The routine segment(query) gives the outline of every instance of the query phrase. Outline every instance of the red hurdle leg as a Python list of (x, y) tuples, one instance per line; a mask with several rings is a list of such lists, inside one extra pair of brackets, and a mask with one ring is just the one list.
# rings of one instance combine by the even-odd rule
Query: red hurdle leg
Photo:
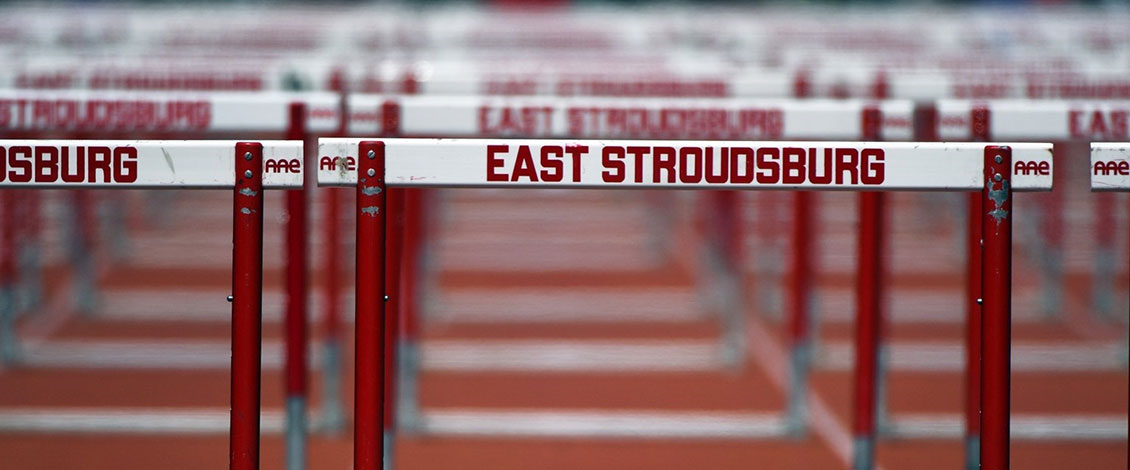
[(97, 302), (95, 261), (94, 259), (95, 239), (98, 235), (95, 198), (93, 193), (88, 190), (71, 190), (74, 229), (70, 247), (75, 279), (75, 306), (78, 311), (84, 313), (90, 313), (94, 311)]
[[(306, 310), (307, 230), (306, 189), (302, 188), (286, 192), (287, 221), (286, 226), (286, 259), (285, 361), (286, 441), (286, 469), (291, 470), (301, 470), (306, 468), (307, 400), (307, 314)], [(302, 103), (292, 103), (289, 109), (289, 125), (286, 138), (292, 140), (304, 140), (306, 136), (305, 116), (306, 106)]]
[(1011, 281), (1012, 235), (1011, 148), (1002, 146), (987, 146), (985, 152), (985, 187), (982, 192), (982, 204), (984, 245), (982, 258), (983, 300), (982, 310), (981, 441), (981, 468), (987, 470), (1004, 470), (1009, 468), (1009, 448)]
[(1115, 264), (1115, 226), (1113, 216), (1116, 212), (1115, 194), (1097, 193), (1092, 195), (1095, 202), (1093, 214), (1095, 222), (1094, 230), (1096, 234), (1095, 274), (1092, 278), (1092, 310), (1103, 317), (1110, 317), (1114, 312), (1116, 277)]
[(788, 426), (790, 434), (798, 437), (806, 433), (806, 406), (808, 381), (807, 377), (812, 343), (809, 326), (810, 312), (810, 288), (812, 269), (812, 232), (814, 228), (812, 204), (814, 193), (801, 191), (794, 194), (791, 276), (788, 289), (788, 307), (791, 357), (790, 378), (788, 394)]
[(981, 267), (982, 245), (982, 193), (971, 193), (968, 199), (967, 242), (966, 293), (966, 351), (965, 390), (965, 453), (967, 470), (977, 470), (980, 466), (980, 430), (981, 390), (980, 386), (981, 370), (981, 306), (982, 290)]
[[(341, 233), (342, 213), (341, 209), (342, 191), (337, 188), (326, 188), (321, 191), (325, 195), (324, 218), (323, 223), (325, 241), (324, 266), (324, 339), (322, 417), (324, 429), (331, 432), (340, 432), (345, 428), (345, 421), (342, 402), (342, 326), (340, 306), (341, 280)], [(331, 89), (339, 93), (339, 110), (341, 118), (335, 135), (342, 136), (348, 134), (349, 114), (347, 86), (342, 70), (335, 69), (331, 78)]]
[(880, 335), (882, 318), (880, 293), (881, 272), (880, 263), (882, 236), (884, 232), (882, 213), (884, 209), (885, 194), (877, 192), (867, 192), (860, 195), (860, 218), (856, 323), (853, 423), (853, 436), (854, 470), (872, 469), (874, 464), (876, 409)]
[(384, 317), (386, 312), (385, 297), (385, 234), (386, 210), (384, 173), (385, 159), (383, 142), (360, 142), (358, 160), (356, 259), (356, 303), (354, 449), (354, 470), (376, 470), (382, 468), (383, 440), (380, 430), (383, 422), (384, 406)]
[(405, 189), (391, 188), (387, 190), (386, 204), (393, 212), (392, 216), (385, 219), (389, 223), (386, 242), (386, 269), (385, 274), (386, 290), (389, 299), (386, 305), (386, 314), (384, 320), (384, 368), (384, 391), (385, 399), (383, 429), (385, 466), (392, 466), (396, 431), (397, 384), (398, 362), (399, 325), (405, 302), (402, 295), (403, 286), (402, 279), (404, 256), (403, 252), (405, 223)]
[(262, 144), (241, 142), (236, 145), (233, 249), (231, 411), (230, 436), (230, 469), (235, 470), (257, 470), (259, 466), (260, 373), (261, 347), (263, 202), (261, 173), (262, 167)]
[(323, 424), (327, 430), (336, 432), (342, 430), (345, 424), (343, 408), (341, 401), (342, 353), (341, 288), (341, 270), (340, 255), (342, 251), (341, 244), (341, 190), (337, 188), (324, 188), (325, 199), (323, 224), (325, 240), (325, 251), (323, 272), (324, 280), (324, 331), (325, 337), (323, 367), (323, 389), (322, 408)]
[(14, 329), (15, 313), (15, 302), (14, 296), (16, 244), (15, 191), (10, 189), (0, 190), (0, 369), (5, 364), (10, 364), (16, 361), (18, 353)]
[(401, 296), (403, 301), (401, 305), (403, 313), (401, 330), (403, 334), (398, 345), (399, 370), (398, 395), (398, 420), (400, 429), (410, 431), (418, 426), (417, 384), (419, 369), (417, 344), (420, 312), (418, 293), (419, 286), (422, 281), (420, 271), (423, 259), (422, 255), (425, 219), (425, 191), (418, 189), (404, 189), (405, 227), (403, 237), (403, 243)]

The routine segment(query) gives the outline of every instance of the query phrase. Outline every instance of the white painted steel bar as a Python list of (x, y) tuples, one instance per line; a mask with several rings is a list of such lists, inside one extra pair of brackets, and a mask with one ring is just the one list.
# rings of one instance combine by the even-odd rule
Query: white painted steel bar
[[(121, 188), (126, 189), (161, 188), (231, 188), (235, 187), (236, 141), (55, 140), (0, 140), (0, 188), (25, 187), (48, 188)], [(268, 188), (300, 188), (303, 183), (303, 143), (299, 141), (260, 141), (263, 146), (263, 187)]]
[(307, 129), (316, 132), (328, 132), (337, 129), (340, 119), (340, 98), (339, 94), (324, 92), (302, 93), (268, 92), (148, 92), (100, 90), (0, 90), (0, 131), (57, 131), (80, 132), (182, 132), (205, 133), (248, 132), (284, 132), (290, 124), (289, 106), (293, 103), (305, 103)]
[[(985, 143), (917, 143), (688, 141), (543, 140), (323, 138), (319, 140), (318, 182), (326, 186), (355, 186), (358, 143), (377, 140), (385, 142), (387, 184), (394, 186), (442, 187), (698, 188), (703, 189), (913, 190), (972, 191), (984, 186), (983, 167)], [(993, 144), (1012, 146), (1016, 164), (1014, 191), (1048, 191), (1052, 186), (1051, 144)]]
[(1092, 191), (1130, 191), (1130, 143), (1091, 143), (1090, 181)]
[(886, 140), (910, 140), (913, 133), (913, 102), (907, 101), (753, 99), (630, 98), (503, 97), (499, 96), (389, 96), (360, 94), (347, 97), (350, 132), (356, 135), (375, 135), (396, 132), (403, 136), (570, 138), (691, 138), (729, 140), (817, 139), (832, 140), (863, 139), (864, 111), (872, 108), (880, 110), (879, 134)]
[(938, 114), (936, 120), (939, 138), (943, 140), (972, 140), (980, 138), (972, 114), (975, 109), (988, 110), (988, 127), (980, 133), (996, 140), (1043, 141), (1047, 140), (1118, 141), (1130, 140), (1130, 101), (1021, 100), (994, 100), (984, 101), (962, 100), (939, 100), (936, 105)]

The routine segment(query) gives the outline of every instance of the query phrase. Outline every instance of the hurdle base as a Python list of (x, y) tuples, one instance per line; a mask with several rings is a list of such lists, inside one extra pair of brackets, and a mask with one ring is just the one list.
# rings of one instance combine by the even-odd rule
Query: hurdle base
[(341, 435), (345, 432), (346, 421), (341, 398), (342, 370), (341, 364), (342, 348), (340, 340), (336, 338), (326, 340), (324, 347), (323, 368), (323, 398), (321, 410), (321, 417), (318, 423), (318, 431), (333, 435)]
[(980, 470), (980, 436), (976, 434), (971, 434), (965, 438), (965, 468), (968, 470)]
[(286, 435), (285, 440), (286, 470), (304, 470), (306, 466), (306, 439), (307, 431), (306, 400), (305, 396), (289, 396), (286, 401)]
[(853, 441), (853, 470), (871, 470), (874, 466), (875, 441), (873, 437), (856, 437)]

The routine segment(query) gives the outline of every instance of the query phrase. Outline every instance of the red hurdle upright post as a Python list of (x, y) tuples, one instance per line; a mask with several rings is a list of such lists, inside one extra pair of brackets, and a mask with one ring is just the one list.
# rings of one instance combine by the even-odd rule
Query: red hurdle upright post
[[(982, 265), (983, 237), (982, 202), (984, 195), (978, 192), (968, 194), (966, 232), (966, 358), (965, 381), (965, 456), (967, 470), (976, 470), (980, 468), (981, 373), (982, 309)], [(973, 140), (984, 142), (990, 140), (990, 116), (987, 106), (979, 105), (973, 107), (970, 112), (970, 127)]]
[(384, 457), (387, 464), (391, 465), (395, 443), (396, 425), (398, 357), (398, 348), (401, 318), (405, 302), (402, 295), (404, 284), (402, 280), (403, 265), (406, 260), (403, 252), (405, 223), (405, 194), (407, 190), (402, 188), (388, 188), (385, 203), (387, 207), (394, 211), (390, 218), (387, 215), (385, 280), (388, 299), (384, 321), (384, 365), (385, 369), (383, 437), (384, 441)]
[[(306, 468), (307, 400), (307, 297), (307, 226), (306, 193), (305, 187), (286, 191), (286, 275), (285, 344), (286, 464), (287, 470), (301, 470)], [(306, 140), (306, 105), (297, 101), (289, 106), (289, 124), (286, 134), (287, 140)], [(303, 155), (303, 168), (308, 159)]]
[(386, 314), (385, 271), (385, 244), (386, 214), (385, 159), (383, 142), (366, 141), (360, 143), (357, 158), (357, 191), (356, 302), (354, 448), (354, 470), (377, 470), (382, 468), (383, 437), (380, 429), (384, 421), (384, 318)]
[(982, 192), (982, 218), (984, 246), (982, 254), (982, 282), (983, 294), (982, 317), (981, 433), (980, 457), (981, 468), (987, 470), (1005, 470), (1009, 468), (1011, 296), (1012, 225), (1011, 148), (1006, 146), (987, 146), (985, 152), (985, 186)]
[(968, 199), (968, 213), (976, 216), (967, 218), (966, 239), (966, 289), (965, 293), (966, 325), (965, 414), (965, 458), (967, 470), (977, 470), (980, 466), (980, 419), (981, 403), (980, 399), (981, 361), (982, 281), (981, 263), (982, 251), (982, 227), (980, 215), (982, 211), (982, 194), (974, 192)]
[(808, 382), (808, 369), (812, 342), (809, 323), (810, 313), (810, 296), (812, 269), (812, 241), (813, 193), (806, 191), (797, 191), (793, 197), (792, 269), (788, 287), (787, 308), (789, 320), (790, 356), (790, 374), (788, 395), (787, 426), (790, 434), (798, 437), (805, 434), (807, 417), (806, 406)]
[(15, 363), (18, 358), (18, 351), (14, 327), (16, 308), (14, 297), (16, 244), (16, 226), (14, 214), (16, 204), (14, 190), (0, 191), (0, 370), (4, 365)]
[(873, 469), (875, 446), (877, 386), (879, 362), (879, 346), (882, 317), (881, 312), (881, 270), (879, 265), (883, 233), (884, 194), (879, 192), (865, 192), (860, 195), (860, 225), (858, 247), (858, 263), (854, 389), (853, 424), (853, 469), (858, 470)]
[(259, 466), (260, 394), (262, 285), (263, 190), (262, 177), (262, 163), (263, 145), (258, 143), (240, 142), (235, 145), (234, 231), (233, 235), (232, 336), (231, 421), (230, 426), (230, 469), (235, 470), (257, 470)]
[[(882, 415), (884, 380), (882, 349), (884, 314), (882, 310), (883, 245), (885, 233), (886, 194), (882, 192), (863, 192), (859, 198), (859, 216), (857, 273), (855, 357), (854, 374), (855, 385), (853, 427), (854, 469), (859, 470), (873, 468), (877, 422)], [(879, 140), (883, 116), (877, 107), (869, 106), (863, 110), (862, 121), (864, 139)]]

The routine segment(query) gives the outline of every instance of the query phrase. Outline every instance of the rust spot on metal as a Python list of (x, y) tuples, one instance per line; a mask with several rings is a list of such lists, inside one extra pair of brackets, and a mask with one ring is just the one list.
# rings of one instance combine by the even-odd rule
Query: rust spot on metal
[(374, 218), (379, 212), (379, 206), (369, 206), (361, 208), (361, 212)]
[(992, 181), (987, 181), (986, 186), (988, 196), (995, 208), (989, 212), (999, 226), (1001, 221), (1008, 217), (1008, 212), (1002, 208), (1008, 198), (1009, 190), (1009, 181), (1001, 181), (1001, 188), (996, 190), (992, 189), (994, 185)]

